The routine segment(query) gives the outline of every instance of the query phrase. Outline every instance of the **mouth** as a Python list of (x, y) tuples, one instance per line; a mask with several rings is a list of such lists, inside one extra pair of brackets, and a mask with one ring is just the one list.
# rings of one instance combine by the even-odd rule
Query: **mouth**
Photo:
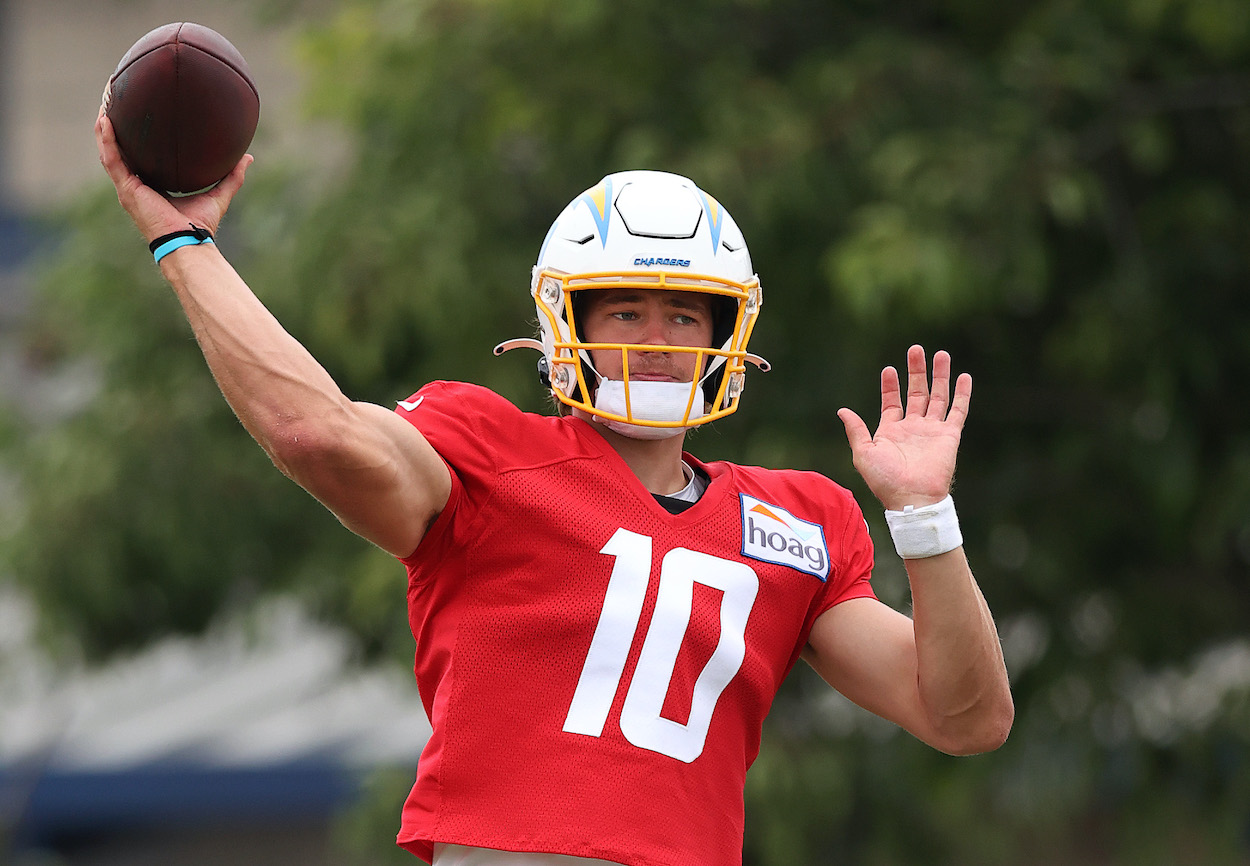
[(631, 371), (629, 376), (632, 381), (684, 382), (690, 381), (672, 374), (650, 372), (636, 372)]

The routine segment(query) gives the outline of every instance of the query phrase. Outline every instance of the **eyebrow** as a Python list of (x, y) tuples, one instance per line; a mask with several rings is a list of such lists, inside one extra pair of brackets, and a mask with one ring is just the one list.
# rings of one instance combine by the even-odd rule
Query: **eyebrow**
[[(665, 301), (666, 305), (674, 308), (696, 312), (706, 313), (710, 312), (711, 304), (704, 298), (689, 301), (684, 293), (672, 292), (666, 294)], [(629, 305), (641, 302), (644, 295), (640, 292), (625, 294), (612, 293), (600, 299), (601, 303), (608, 305)]]

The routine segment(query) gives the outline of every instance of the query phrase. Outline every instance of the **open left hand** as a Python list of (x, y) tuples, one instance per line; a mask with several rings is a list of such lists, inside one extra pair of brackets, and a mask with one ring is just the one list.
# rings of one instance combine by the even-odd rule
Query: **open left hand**
[(886, 367), (881, 374), (881, 418), (875, 435), (870, 433), (864, 421), (851, 409), (841, 408), (837, 414), (843, 422), (852, 452), (854, 466), (886, 509), (899, 510), (908, 505), (928, 505), (943, 499), (949, 492), (955, 468), (957, 452), (971, 397), (972, 379), (968, 373), (958, 375), (952, 400), (950, 394), (951, 359), (946, 351), (934, 354), (932, 384), (930, 388), (925, 352), (920, 345), (910, 347), (907, 355), (908, 383), (906, 407), (904, 411), (898, 374), (894, 367)]

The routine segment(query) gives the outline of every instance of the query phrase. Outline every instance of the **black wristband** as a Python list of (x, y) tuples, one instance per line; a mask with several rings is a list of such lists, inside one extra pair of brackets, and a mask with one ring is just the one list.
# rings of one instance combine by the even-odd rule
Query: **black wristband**
[(194, 238), (199, 243), (212, 240), (212, 234), (206, 229), (197, 227), (193, 224), (189, 224), (190, 228), (187, 230), (176, 231), (159, 237), (151, 241), (149, 245), (149, 251), (155, 254), (158, 248), (169, 241), (177, 238), (184, 237)]

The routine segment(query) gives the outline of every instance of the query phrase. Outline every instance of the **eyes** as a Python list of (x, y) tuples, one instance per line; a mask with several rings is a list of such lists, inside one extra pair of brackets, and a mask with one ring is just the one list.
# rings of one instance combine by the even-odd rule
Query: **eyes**
[(698, 346), (709, 344), (713, 328), (711, 301), (701, 296), (690, 293), (655, 293), (620, 291), (591, 292), (587, 298), (579, 330), (584, 338), (593, 342), (646, 343), (657, 341), (678, 345)]
[[(681, 312), (673, 312), (668, 315), (668, 321), (676, 325), (684, 327), (691, 327), (698, 326), (702, 321), (697, 315)], [(634, 309), (619, 309), (607, 312), (610, 317), (623, 322), (637, 322), (642, 320), (643, 316)]]

